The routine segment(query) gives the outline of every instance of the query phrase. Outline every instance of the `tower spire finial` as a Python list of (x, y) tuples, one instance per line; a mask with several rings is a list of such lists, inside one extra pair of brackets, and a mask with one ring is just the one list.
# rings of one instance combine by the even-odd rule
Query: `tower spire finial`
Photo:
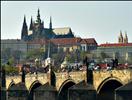
[(40, 11), (38, 7), (38, 10), (37, 19), (40, 19)]
[(37, 18), (37, 22), (40, 23), (41, 23), (40, 15), (40, 11), (38, 7)]

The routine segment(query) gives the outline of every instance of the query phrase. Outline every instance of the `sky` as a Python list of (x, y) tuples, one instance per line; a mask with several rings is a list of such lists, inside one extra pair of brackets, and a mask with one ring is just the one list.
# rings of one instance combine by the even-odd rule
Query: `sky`
[(128, 41), (132, 43), (132, 1), (2, 1), (1, 6), (1, 38), (4, 39), (20, 39), (21, 37), (21, 32), (24, 16), (25, 14), (28, 27), (29, 28), (31, 17), (32, 16), (34, 21), (36, 19), (38, 7), (40, 10), (40, 14), (41, 18), (44, 22), (44, 27), (49, 27), (50, 15), (52, 18), (53, 28), (64, 27), (71, 27), (72, 31), (74, 32), (75, 36), (85, 38), (95, 38), (98, 44), (109, 42), (110, 43), (117, 43), (118, 41), (118, 37), (120, 33), (120, 29), (122, 32), (124, 37), (126, 30), (128, 37)]

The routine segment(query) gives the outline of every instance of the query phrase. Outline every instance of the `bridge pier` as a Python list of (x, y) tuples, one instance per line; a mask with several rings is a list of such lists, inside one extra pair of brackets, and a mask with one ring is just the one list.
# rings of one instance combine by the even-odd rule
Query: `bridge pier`
[(8, 99), (6, 100), (27, 100), (28, 98), (29, 93), (24, 83), (20, 82), (20, 83), (14, 85), (10, 87), (7, 91), (7, 95)]
[(132, 96), (132, 81), (127, 84), (116, 89), (115, 92), (115, 100), (131, 100)]
[(34, 93), (34, 100), (57, 100), (57, 92), (56, 88), (52, 86), (47, 82), (47, 83), (39, 87), (33, 91)]
[(96, 95), (97, 97), (96, 91), (92, 84), (88, 84), (84, 81), (81, 82), (75, 85), (70, 88), (69, 87), (68, 94), (68, 100), (96, 100)]
[(1, 99), (3, 100), (7, 100), (7, 96), (6, 85), (6, 73), (4, 68), (2, 68), (1, 77), (1, 79), (2, 83), (0, 87), (1, 89), (0, 93), (1, 95)]

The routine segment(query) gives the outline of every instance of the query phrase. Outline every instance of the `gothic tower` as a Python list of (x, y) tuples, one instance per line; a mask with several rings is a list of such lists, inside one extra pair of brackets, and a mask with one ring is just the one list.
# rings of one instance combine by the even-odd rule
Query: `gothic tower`
[(50, 15), (50, 18), (49, 29), (52, 30), (52, 19)]
[(24, 19), (22, 28), (21, 35), (21, 39), (23, 40), (27, 40), (28, 38), (28, 29), (26, 21), (26, 18), (24, 14)]
[(44, 27), (44, 23), (45, 22), (41, 21), (40, 14), (40, 10), (38, 9), (37, 15), (37, 19), (33, 25), (35, 26), (33, 26), (35, 30), (37, 29), (38, 30), (42, 30)]
[(118, 43), (123, 43), (123, 40), (122, 31), (120, 31), (120, 36), (118, 38)]
[(30, 26), (29, 30), (33, 30), (33, 26), (32, 15), (31, 18)]
[(40, 10), (38, 8), (37, 20), (37, 21), (40, 25), (41, 22), (40, 15)]
[(125, 31), (124, 43), (128, 43), (128, 39), (127, 34)]

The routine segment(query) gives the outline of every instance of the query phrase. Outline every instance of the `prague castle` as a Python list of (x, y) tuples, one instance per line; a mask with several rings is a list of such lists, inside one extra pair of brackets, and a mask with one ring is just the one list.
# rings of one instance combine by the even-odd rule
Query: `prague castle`
[[(45, 28), (44, 21), (42, 21), (40, 17), (40, 13), (39, 8), (37, 14), (37, 18), (38, 19), (34, 20), (33, 20), (31, 16), (31, 20), (29, 28), (28, 28), (26, 20), (26, 16), (24, 16), (24, 19), (21, 32), (21, 38), (20, 40), (16, 39), (10, 39), (1, 40), (1, 45), (2, 59), (7, 60), (7, 58), (4, 53), (4, 51), (10, 51), (11, 53), (15, 52), (15, 53), (19, 51), (20, 52), (23, 54), (25, 54), (33, 50), (37, 50), (42, 49), (47, 55), (48, 47), (49, 43), (51, 47), (50, 48), (51, 54), (61, 52), (59, 51), (65, 52), (69, 51), (67, 52), (81, 51), (93, 53), (99, 57), (102, 52), (106, 54), (107, 56), (108, 57), (113, 58), (117, 57), (118, 58), (122, 58), (126, 60), (124, 61), (129, 61), (129, 60), (132, 56), (132, 43), (128, 42), (128, 37), (125, 31), (125, 36), (123, 36), (121, 31), (120, 31), (118, 39), (118, 43), (107, 43), (98, 45), (98, 44), (94, 38), (85, 38), (75, 37), (70, 27), (54, 28), (52, 26), (52, 20), (50, 16), (49, 28)], [(24, 55), (19, 56), (23, 59), (27, 56)]]
[(52, 25), (52, 20), (50, 16), (49, 28), (45, 28), (44, 25), (44, 21), (41, 20), (40, 15), (40, 11), (39, 8), (37, 14), (37, 18), (34, 22), (31, 16), (31, 21), (30, 26), (28, 31), (28, 27), (26, 22), (26, 18), (24, 15), (24, 19), (21, 33), (21, 39), (25, 41), (27, 41), (37, 39), (46, 39), (61, 38), (74, 38), (74, 35), (71, 29), (72, 28), (67, 27), (59, 28), (53, 28)]

